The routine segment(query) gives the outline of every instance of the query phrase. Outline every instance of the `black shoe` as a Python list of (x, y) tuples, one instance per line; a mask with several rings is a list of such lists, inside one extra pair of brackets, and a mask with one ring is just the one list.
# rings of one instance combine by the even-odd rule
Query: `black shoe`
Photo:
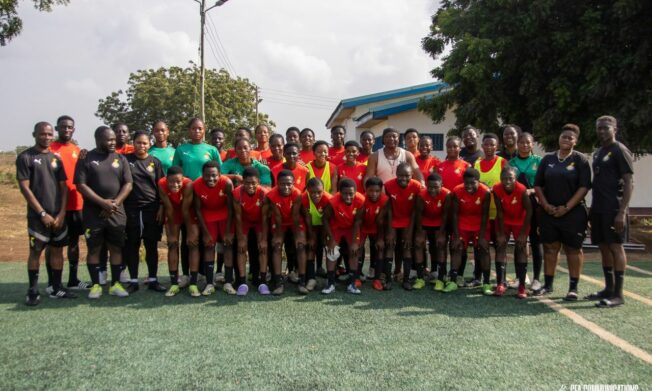
[(585, 297), (586, 300), (598, 301), (603, 299), (607, 299), (611, 297), (612, 296), (612, 292), (610, 292), (605, 289), (603, 289), (603, 290), (592, 293), (586, 296)]
[(407, 291), (412, 291), (413, 289), (413, 288), (412, 284), (408, 281), (404, 281), (402, 284), (402, 288)]
[(129, 282), (126, 287), (126, 291), (131, 294), (139, 290), (139, 284), (136, 282)]
[(619, 306), (624, 304), (624, 301), (622, 297), (613, 297), (609, 299), (605, 298), (601, 300), (597, 303), (594, 305), (599, 308), (611, 308)]
[(49, 294), (49, 297), (55, 299), (63, 298), (66, 299), (72, 299), (77, 298), (77, 295), (63, 288), (59, 288), (58, 290), (55, 290)]
[(392, 282), (391, 280), (387, 280), (384, 284), (383, 286), (383, 290), (386, 291), (391, 291), (392, 289)]
[(565, 301), (572, 301), (570, 302), (578, 301), (578, 296), (577, 292), (573, 291), (569, 291), (565, 297), (562, 299)]
[(167, 291), (166, 287), (162, 286), (157, 280), (155, 281), (150, 281), (148, 284), (148, 290), (151, 290), (157, 292), (165, 292)]
[(545, 296), (553, 292), (553, 290), (545, 286), (540, 289), (533, 291), (533, 296)]
[(29, 306), (35, 306), (39, 304), (40, 302), (40, 295), (38, 291), (36, 290), (29, 289), (27, 294), (26, 297), (26, 305)]
[(91, 287), (91, 285), (83, 281), (79, 280), (72, 280), (67, 283), (67, 287), (68, 289), (77, 290), (89, 290)]

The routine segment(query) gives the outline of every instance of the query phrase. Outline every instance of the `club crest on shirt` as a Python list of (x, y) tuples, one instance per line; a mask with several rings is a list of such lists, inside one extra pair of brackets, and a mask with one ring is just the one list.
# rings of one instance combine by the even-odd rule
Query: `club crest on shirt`
[(454, 172), (456, 173), (454, 174), (460, 174), (460, 169), (458, 168), (456, 168)]
[(410, 194), (408, 197), (408, 200), (412, 200), (414, 198), (414, 194)]
[(204, 155), (204, 159), (207, 160), (211, 159), (210, 158), (210, 157), (209, 153), (205, 153)]
[(219, 195), (220, 197), (224, 196), (224, 194), (223, 190), (220, 190)]
[(91, 235), (91, 230), (87, 228), (84, 233), (84, 237), (87, 239), (89, 239)]
[(301, 183), (301, 178), (297, 178), (296, 183), (299, 184)]
[(572, 171), (575, 170), (574, 162), (573, 162), (569, 164), (566, 168), (568, 171)]
[(255, 204), (258, 208), (259, 207), (261, 206), (261, 202), (260, 199), (258, 199)]
[(353, 208), (352, 214), (353, 213), (355, 215), (357, 211), (357, 208)]
[(363, 178), (362, 173), (359, 173), (357, 179), (360, 180)]
[(440, 199), (437, 204), (437, 207), (440, 208), (442, 207), (442, 203)]
[(533, 163), (531, 167), (531, 169), (534, 170), (532, 171), (537, 170), (538, 166), (536, 163)]
[(154, 163), (152, 162), (150, 162), (146, 169), (149, 173), (154, 172)]
[(73, 151), (71, 156), (72, 156), (73, 159), (77, 159), (78, 158), (78, 154), (77, 153)]
[(119, 168), (120, 167), (119, 160), (120, 159), (116, 158), (113, 160), (112, 167), (117, 168)]
[(611, 152), (608, 152), (602, 159), (603, 162), (607, 162), (610, 158)]
[(511, 202), (512, 205), (516, 204), (517, 202), (516, 196), (515, 198), (514, 196)]
[(57, 169), (58, 168), (58, 164), (57, 159), (55, 159), (53, 158), (51, 162), (51, 166), (53, 169)]
[(479, 197), (478, 197), (475, 202), (476, 205), (480, 205), (481, 203), (481, 201)]

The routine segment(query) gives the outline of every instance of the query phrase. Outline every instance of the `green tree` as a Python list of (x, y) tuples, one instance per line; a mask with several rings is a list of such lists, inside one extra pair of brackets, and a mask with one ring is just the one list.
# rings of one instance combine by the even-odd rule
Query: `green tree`
[(566, 122), (578, 123), (583, 131), (581, 139), (582, 147), (587, 149), (595, 144), (594, 126), (596, 117), (609, 113), (619, 118), (620, 136), (632, 149), (642, 153), (652, 147), (652, 74), (652, 3), (648, 0), (604, 0), (582, 1), (546, 0), (529, 1), (515, 0), (444, 0), (432, 20), (429, 35), (422, 40), (423, 49), (436, 59), (441, 58), (443, 63), (431, 72), (433, 77), (449, 83), (453, 88), (450, 92), (421, 103), (419, 107), (437, 121), (441, 121), (447, 109), (452, 108), (457, 116), (457, 128), (471, 123), (485, 130), (496, 131), (501, 123), (515, 123), (534, 133), (547, 148), (556, 148), (559, 128)]
[[(199, 82), (199, 68), (194, 64), (186, 68), (176, 67), (142, 70), (130, 74), (127, 89), (114, 92), (100, 101), (95, 115), (108, 124), (123, 122), (127, 124), (131, 130), (149, 130), (155, 120), (161, 119), (166, 121), (170, 129), (172, 142), (177, 143), (186, 136), (187, 122), (191, 118), (199, 115), (200, 107)], [(207, 130), (218, 126), (227, 130), (227, 141), (230, 141), (232, 132), (239, 126), (254, 127), (259, 123), (265, 123), (273, 127), (274, 123), (270, 121), (267, 114), (261, 113), (255, 119), (255, 85), (247, 79), (238, 77), (232, 78), (226, 70), (207, 69), (205, 79), (205, 121)]]
[[(0, 0), (0, 46), (5, 46), (22, 31), (22, 21), (17, 12), (18, 0)], [(40, 11), (51, 12), (53, 5), (67, 5), (70, 0), (32, 0), (36, 9)]]

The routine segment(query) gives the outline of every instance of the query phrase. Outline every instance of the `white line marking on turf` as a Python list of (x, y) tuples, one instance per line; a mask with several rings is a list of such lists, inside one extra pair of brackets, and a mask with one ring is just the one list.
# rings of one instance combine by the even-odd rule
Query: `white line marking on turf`
[(646, 351), (635, 346), (588, 320), (571, 310), (547, 298), (541, 297), (537, 297), (538, 300), (557, 312), (569, 318), (575, 323), (583, 327), (604, 340), (630, 354), (651, 365), (652, 365), (652, 355)]
[(636, 272), (639, 273), (647, 275), (652, 276), (652, 272), (630, 265), (626, 265), (626, 268)]
[[(635, 293), (623, 290), (624, 295), (647, 305), (652, 306), (652, 300), (648, 298), (639, 295)], [(588, 276), (581, 274), (581, 279), (586, 281), (600, 286), (604, 285), (603, 281), (598, 280)], [(569, 270), (560, 266), (556, 267), (560, 271), (568, 274)]]

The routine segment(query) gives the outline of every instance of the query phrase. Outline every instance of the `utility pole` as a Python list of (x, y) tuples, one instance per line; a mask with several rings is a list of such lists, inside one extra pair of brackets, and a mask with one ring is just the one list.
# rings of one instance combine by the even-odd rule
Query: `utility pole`
[(206, 7), (206, 0), (193, 0), (200, 5), (200, 23), (201, 27), (200, 36), (200, 100), (200, 117), (202, 121), (205, 121), (205, 62), (204, 58), (205, 50), (205, 31), (206, 13), (214, 8), (224, 4), (229, 0), (219, 0), (213, 5), (207, 8)]
[(258, 112), (259, 102), (259, 90), (257, 85), (255, 88), (255, 115), (254, 126), (257, 126), (259, 121), (258, 120), (259, 117), (258, 116), (259, 110)]

